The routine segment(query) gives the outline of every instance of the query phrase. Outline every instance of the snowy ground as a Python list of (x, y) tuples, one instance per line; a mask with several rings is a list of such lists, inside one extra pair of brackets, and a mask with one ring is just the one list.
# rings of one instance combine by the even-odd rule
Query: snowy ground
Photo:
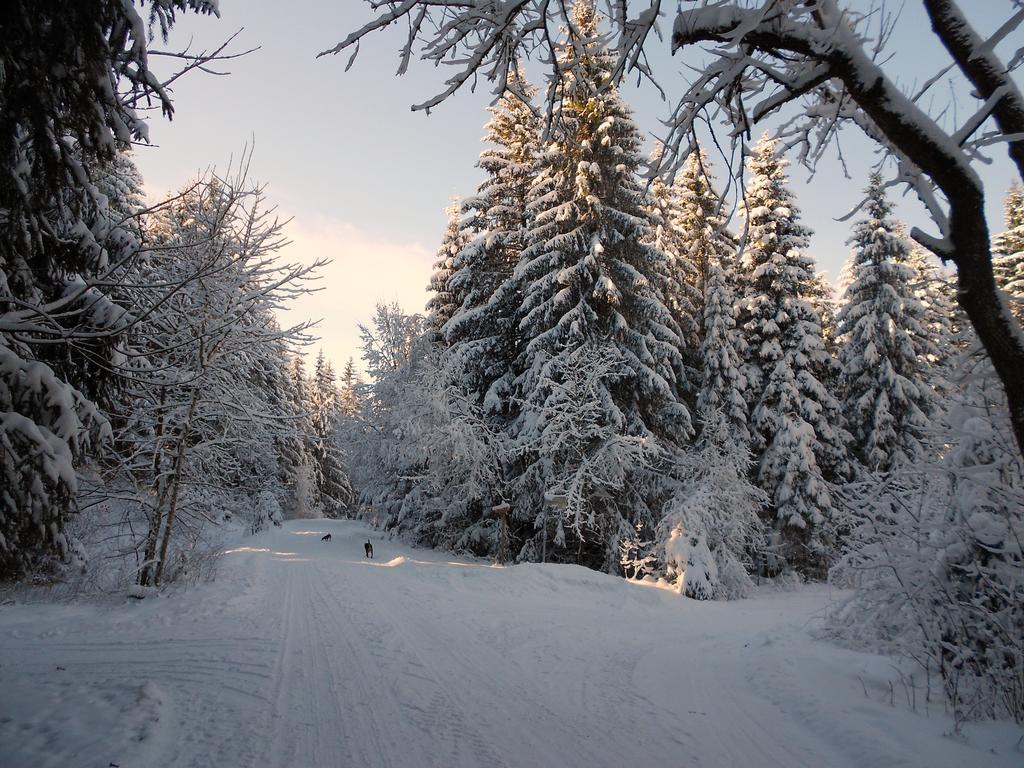
[[(408, 549), (350, 521), (293, 521), (226, 552), (216, 582), (142, 601), (75, 605), (19, 604), (0, 606), (0, 766), (7, 768), (261, 766), (302, 768), (360, 766), (629, 766), (872, 766), (1021, 766), (1020, 729), (1005, 723), (974, 726), (961, 738), (940, 710), (911, 712), (898, 685), (892, 707), (887, 681), (896, 676), (888, 660), (813, 641), (811, 632), (829, 595), (823, 588), (768, 594), (736, 603), (699, 603), (574, 567), (539, 565), (496, 568)], [(362, 540), (373, 538), (377, 559), (362, 558)]]

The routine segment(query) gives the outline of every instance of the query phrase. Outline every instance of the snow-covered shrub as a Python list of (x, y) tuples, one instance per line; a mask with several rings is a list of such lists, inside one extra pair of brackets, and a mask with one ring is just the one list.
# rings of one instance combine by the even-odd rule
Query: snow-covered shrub
[(948, 702), (958, 720), (1009, 716), (1024, 723), (1024, 473), (1002, 405), (983, 399), (966, 399), (950, 412), (950, 436), (953, 447), (940, 465), (907, 466), (878, 481), (864, 482), (850, 489), (855, 525), (849, 552), (832, 572), (835, 581), (856, 585), (855, 595), (837, 607), (830, 620), (833, 633), (851, 644), (873, 646), (911, 658), (941, 678)]
[(707, 543), (706, 534), (698, 521), (693, 520), (689, 529), (685, 531), (681, 525), (674, 527), (665, 546), (665, 554), (667, 566), (679, 574), (677, 584), (680, 591), (688, 597), (700, 600), (713, 599), (718, 591), (719, 577), (717, 565)]
[(737, 440), (727, 417), (717, 410), (702, 412), (703, 430), (698, 444), (683, 455), (676, 469), (676, 475), (682, 479), (681, 487), (669, 504), (656, 532), (657, 548), (664, 557), (665, 577), (688, 596), (700, 599), (736, 599), (747, 595), (751, 587), (749, 572), (764, 546), (764, 528), (758, 514), (767, 502), (767, 496), (747, 479), (751, 456), (744, 443)]
[(250, 530), (254, 534), (259, 532), (271, 525), (280, 526), (283, 520), (283, 514), (278, 500), (274, 494), (266, 490), (260, 492), (255, 499)]

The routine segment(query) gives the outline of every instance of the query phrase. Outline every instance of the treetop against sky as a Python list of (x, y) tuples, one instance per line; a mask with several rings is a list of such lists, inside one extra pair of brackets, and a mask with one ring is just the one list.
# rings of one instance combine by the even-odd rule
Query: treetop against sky
[[(445, 209), (453, 196), (471, 196), (482, 177), (477, 165), (487, 108), (493, 97), (486, 82), (461, 90), (427, 114), (409, 109), (439, 92), (451, 71), (414, 60), (402, 77), (395, 76), (404, 30), (390, 30), (366, 41), (351, 69), (345, 73), (348, 56), (315, 58), (372, 17), (368, 4), (310, 0), (299, 11), (270, 0), (221, 3), (220, 18), (183, 15), (171, 34), (168, 49), (211, 49), (242, 27), (237, 47), (261, 46), (258, 51), (229, 63), (230, 75), (221, 78), (196, 73), (175, 83), (175, 120), (152, 131), (157, 148), (140, 148), (136, 158), (151, 197), (181, 186), (202, 167), (223, 166), (247, 144), (255, 145), (251, 175), (271, 183), (270, 194), (291, 221), (289, 258), (335, 260), (323, 271), (322, 290), (292, 307), (295, 317), (320, 317), (323, 348), (336, 363), (358, 353), (357, 322), (366, 320), (377, 300), (397, 300), (409, 311), (422, 311), (433, 256), (445, 227)], [(792, 185), (806, 222), (814, 231), (809, 252), (834, 281), (849, 253), (850, 222), (837, 220), (859, 203), (877, 149), (861, 136), (845, 131), (840, 141), (850, 179), (832, 153), (813, 178), (798, 166), (791, 167)], [(662, 135), (674, 101), (694, 75), (686, 65), (698, 63), (671, 56), (668, 38), (646, 47), (666, 98), (652, 86), (630, 77), (622, 90), (650, 147)], [(900, 73), (901, 84), (910, 89), (934, 75), (942, 60), (933, 36), (912, 33), (927, 22), (919, 3), (907, 3), (899, 10), (898, 31), (887, 51), (886, 70)], [(996, 232), (1002, 223), (1001, 197), (1014, 175), (1001, 148), (994, 148), (992, 163), (981, 170), (988, 190), (999, 192), (987, 200), (990, 224)], [(1006, 15), (1003, 3), (974, 2), (963, 8), (982, 35), (993, 31)], [(896, 198), (896, 214), (913, 225), (926, 222), (924, 211), (914, 198)], [(707, 148), (720, 181), (727, 176), (721, 154), (712, 145)], [(545, 72), (542, 63), (525, 62), (529, 79), (540, 84)], [(935, 101), (939, 105), (959, 83), (952, 82)]]

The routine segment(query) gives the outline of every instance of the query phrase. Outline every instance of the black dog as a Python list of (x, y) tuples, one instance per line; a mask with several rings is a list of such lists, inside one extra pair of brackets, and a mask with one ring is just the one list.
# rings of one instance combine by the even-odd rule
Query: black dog
[(369, 540), (364, 544), (365, 557), (372, 559), (373, 557), (373, 549), (372, 545)]
[(332, 539), (332, 534), (328, 533), (322, 537), (321, 541), (325, 541), (330, 542)]

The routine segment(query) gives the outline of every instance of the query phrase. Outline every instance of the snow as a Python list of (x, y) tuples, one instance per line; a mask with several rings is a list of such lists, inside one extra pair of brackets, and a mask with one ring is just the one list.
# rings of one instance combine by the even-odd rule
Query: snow
[[(823, 610), (833, 596), (822, 586), (782, 592), (761, 588), (753, 599), (728, 603), (691, 601), (671, 592), (571, 566), (527, 565), (503, 568), (402, 546), (353, 521), (300, 520), (236, 542), (222, 556), (217, 580), (190, 589), (75, 604), (9, 603), (0, 608), (0, 760), (5, 768), (173, 766), (620, 766), (624, 765), (707, 766), (1020, 766), (1019, 728), (1007, 723), (977, 724), (952, 737), (952, 721), (936, 703), (926, 718), (920, 695), (913, 712), (890, 659), (838, 648), (814, 637)], [(377, 560), (363, 559), (362, 542), (372, 539)]]

